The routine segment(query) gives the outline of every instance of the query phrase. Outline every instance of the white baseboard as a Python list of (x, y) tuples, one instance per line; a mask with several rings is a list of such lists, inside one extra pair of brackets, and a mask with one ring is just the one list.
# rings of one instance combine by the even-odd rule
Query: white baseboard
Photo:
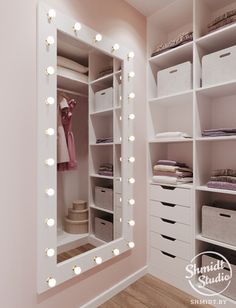
[(80, 307), (78, 308), (96, 308), (100, 305), (104, 303), (123, 290), (146, 274), (148, 270), (148, 266), (145, 266), (139, 270), (118, 283), (117, 284), (93, 299)]

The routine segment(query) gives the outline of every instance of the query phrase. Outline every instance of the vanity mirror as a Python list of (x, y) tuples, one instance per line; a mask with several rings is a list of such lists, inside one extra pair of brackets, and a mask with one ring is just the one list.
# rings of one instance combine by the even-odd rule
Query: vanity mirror
[(38, 239), (38, 292), (41, 293), (112, 258), (134, 247), (133, 236), (134, 221), (133, 216), (133, 209), (135, 202), (133, 194), (133, 169), (135, 160), (133, 150), (133, 121), (135, 117), (133, 111), (135, 96), (133, 89), (134, 78), (133, 63), (134, 53), (75, 20), (62, 14), (46, 4), (40, 3), (38, 10), (37, 60), (38, 108), (38, 155), (37, 170), (38, 176), (37, 199), (38, 213), (37, 217)]

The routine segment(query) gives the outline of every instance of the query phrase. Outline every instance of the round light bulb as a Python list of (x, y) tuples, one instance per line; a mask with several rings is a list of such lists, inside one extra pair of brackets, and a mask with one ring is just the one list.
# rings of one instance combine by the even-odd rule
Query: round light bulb
[(47, 220), (46, 218), (46, 223), (48, 227), (53, 227), (55, 223), (55, 220), (52, 218), (48, 218)]
[(119, 176), (119, 181), (122, 182), (122, 178), (120, 177)]
[(130, 114), (129, 117), (130, 120), (134, 120), (135, 119), (135, 115), (134, 114)]
[(102, 258), (100, 257), (94, 257), (94, 259), (96, 263), (97, 265), (98, 263), (98, 265), (102, 263)]
[(122, 222), (122, 218), (120, 218), (119, 221)]
[(52, 288), (56, 286), (56, 279), (51, 277), (50, 276), (47, 280), (47, 283), (50, 288)]
[(130, 249), (131, 247), (131, 249), (135, 247), (135, 246), (134, 242), (129, 242), (128, 245)]
[(134, 205), (135, 204), (135, 200), (134, 199), (130, 199), (129, 202), (130, 205)]
[(48, 97), (46, 100), (46, 104), (51, 105), (53, 105), (55, 103), (55, 99), (52, 97)]
[(55, 250), (53, 248), (50, 248), (46, 249), (46, 255), (49, 257), (53, 257), (55, 253)]
[(120, 47), (119, 44), (115, 43), (117, 44), (112, 45), (114, 46), (112, 47), (113, 51), (115, 51), (119, 50)]
[(122, 141), (122, 137), (120, 137), (119, 140)]
[(76, 22), (73, 27), (74, 31), (80, 31), (81, 29), (81, 24), (78, 22)]
[(45, 130), (45, 134), (49, 136), (53, 136), (55, 134), (55, 130), (53, 128), (49, 128)]
[(122, 121), (122, 116), (121, 117), (120, 115), (119, 120)]
[(47, 66), (46, 73), (48, 75), (52, 75), (56, 72), (55, 71), (54, 67), (50, 66), (48, 68)]
[(130, 184), (134, 184), (135, 183), (135, 179), (133, 178), (129, 178), (129, 180), (128, 180)]
[(128, 159), (130, 163), (134, 163), (135, 161), (135, 157), (131, 157)]
[(136, 77), (135, 76), (135, 72), (131, 71), (131, 73), (130, 71), (128, 75), (129, 79)]
[(50, 36), (48, 36), (46, 40), (46, 44), (49, 46), (54, 44), (55, 40), (54, 41), (54, 37)]
[(122, 202), (122, 198), (120, 196), (119, 200), (120, 204)]
[(95, 38), (95, 42), (100, 42), (102, 39), (102, 35), (100, 34), (96, 34)]
[(122, 101), (122, 96), (121, 97), (120, 95), (119, 100)]
[(56, 17), (56, 11), (54, 9), (50, 9), (48, 12), (48, 14), (47, 14), (49, 19), (51, 20), (52, 19)]
[(131, 92), (128, 97), (130, 99), (134, 99), (135, 97), (135, 93)]
[(134, 136), (130, 136), (129, 139), (129, 141), (133, 142), (134, 140), (135, 142), (135, 137)]
[(120, 80), (121, 81), (122, 81), (122, 77), (121, 74), (119, 78)]
[(53, 166), (55, 163), (54, 159), (52, 158), (48, 158), (45, 162), (45, 164), (49, 166)]
[(115, 256), (118, 256), (120, 253), (119, 249), (116, 248), (112, 251)]
[(133, 59), (135, 55), (133, 51), (130, 51), (128, 54), (128, 59)]
[(81, 272), (81, 268), (78, 266), (74, 266), (73, 269), (73, 271), (75, 275), (79, 275)]
[(46, 190), (46, 194), (50, 197), (54, 196), (55, 192), (56, 191), (52, 188), (50, 188)]
[(120, 162), (122, 162), (122, 157), (120, 157)]
[(135, 221), (134, 220), (130, 220), (129, 219), (128, 224), (133, 227), (134, 225), (135, 227)]

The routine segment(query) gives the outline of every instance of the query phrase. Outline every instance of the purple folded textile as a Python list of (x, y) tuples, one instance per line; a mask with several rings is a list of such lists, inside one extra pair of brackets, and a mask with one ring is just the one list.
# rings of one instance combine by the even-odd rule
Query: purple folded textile
[(222, 182), (235, 183), (236, 185), (236, 177), (234, 176), (211, 176), (210, 181), (218, 182)]
[(100, 175), (109, 176), (113, 176), (113, 171), (99, 171), (98, 174)]
[(223, 136), (227, 136), (236, 135), (236, 128), (221, 128), (217, 129), (207, 129), (202, 132), (202, 136), (204, 137), (208, 137)]
[(102, 143), (112, 143), (113, 141), (113, 137), (109, 137), (105, 138), (97, 138), (96, 142), (97, 144)]
[(235, 190), (236, 192), (236, 185), (235, 183), (221, 182), (210, 181), (207, 183), (207, 187), (211, 188), (220, 189), (231, 190)]
[(217, 170), (213, 170), (212, 172), (212, 176), (228, 176), (235, 177), (236, 175), (236, 170), (230, 169), (219, 169)]
[(188, 166), (184, 163), (171, 160), (158, 160), (157, 163), (157, 165), (161, 165), (176, 166), (182, 167), (186, 167)]

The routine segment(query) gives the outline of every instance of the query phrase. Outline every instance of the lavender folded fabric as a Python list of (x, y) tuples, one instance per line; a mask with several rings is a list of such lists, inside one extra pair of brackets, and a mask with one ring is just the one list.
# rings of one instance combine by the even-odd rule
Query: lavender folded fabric
[(223, 136), (227, 136), (236, 135), (236, 128), (220, 128), (218, 129), (211, 129), (205, 130), (202, 132), (202, 136), (204, 137), (208, 137)]
[(186, 164), (184, 163), (171, 160), (158, 160), (157, 163), (157, 165), (164, 165), (173, 166), (186, 167)]
[(210, 181), (218, 182), (222, 182), (235, 183), (236, 185), (236, 177), (230, 176), (211, 176)]
[(236, 177), (236, 170), (230, 169), (220, 169), (216, 170), (213, 170), (212, 172), (212, 176), (227, 176)]
[(212, 188), (219, 189), (232, 190), (236, 190), (236, 185), (235, 183), (221, 182), (210, 181), (207, 183), (207, 187)]

